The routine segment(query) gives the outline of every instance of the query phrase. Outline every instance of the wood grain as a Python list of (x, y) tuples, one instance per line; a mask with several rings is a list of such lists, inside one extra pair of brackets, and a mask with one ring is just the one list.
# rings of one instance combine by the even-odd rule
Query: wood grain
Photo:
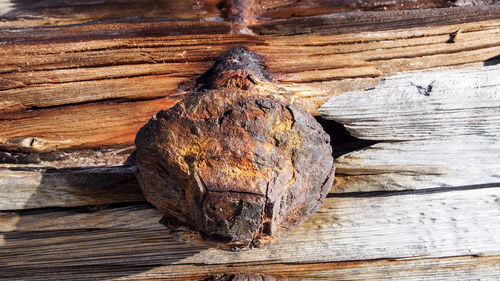
[(44, 280), (52, 280), (54, 270), (58, 270), (58, 276), (67, 280), (90, 279), (95, 278), (107, 280), (134, 280), (138, 281), (181, 280), (203, 280), (210, 276), (225, 273), (253, 273), (257, 274), (264, 273), (287, 281), (316, 280), (369, 280), (373, 279), (384, 280), (436, 280), (436, 278), (449, 280), (460, 279), (476, 279), (497, 281), (499, 261), (499, 256), (461, 256), (444, 258), (397, 260), (397, 259), (365, 261), (298, 264), (290, 263), (253, 263), (214, 265), (173, 265), (150, 267), (145, 268), (141, 271), (140, 267), (112, 266), (101, 266), (97, 265), (76, 267), (48, 268), (42, 268), (24, 269), (21, 274), (14, 270), (10, 271), (5, 277), (9, 280), (19, 280), (27, 275), (40, 276), (40, 279), (27, 279), (31, 280), (41, 280), (41, 278), (50, 278)]
[(446, 24), (457, 24), (485, 20), (497, 18), (500, 10), (500, 5), (486, 5), (488, 6), (460, 7), (433, 9), (424, 9), (401, 11), (367, 12), (351, 12), (294, 18), (283, 20), (274, 20), (251, 27), (254, 33), (258, 34), (291, 35), (312, 33), (325, 35), (346, 33), (355, 28), (359, 32), (393, 30), (396, 26), (399, 28), (411, 28), (419, 26), (438, 26)]
[[(2, 241), (0, 256), (5, 262), (0, 269), (4, 278), (30, 280), (53, 279), (52, 271), (72, 273), (64, 276), (74, 281), (84, 277), (102, 278), (107, 277), (130, 279), (156, 278), (174, 276), (180, 270), (186, 270), (194, 275), (232, 264), (244, 268), (253, 266), (238, 263), (268, 264), (261, 269), (271, 269), (277, 263), (274, 273), (295, 274), (278, 266), (292, 267), (289, 263), (301, 263), (312, 264), (326, 262), (334, 266), (348, 268), (327, 271), (315, 270), (314, 276), (339, 276), (335, 274), (351, 274), (357, 270), (363, 270), (362, 276), (376, 276), (386, 272), (409, 279), (426, 273), (447, 275), (446, 268), (455, 265), (460, 269), (457, 273), (467, 277), (482, 272), (479, 266), (476, 270), (467, 270), (469, 261), (473, 262), (486, 261), (485, 268), (492, 271), (485, 278), (498, 273), (498, 255), (500, 242), (496, 231), (500, 224), (498, 206), (500, 187), (454, 191), (375, 196), (328, 198), (319, 212), (303, 225), (268, 248), (239, 252), (232, 252), (202, 248), (175, 241), (158, 222), (161, 214), (146, 204), (92, 211), (81, 209), (42, 211), (3, 212), (0, 221)], [(397, 268), (417, 268), (409, 273), (400, 272)], [(380, 264), (384, 270), (369, 271)], [(396, 257), (402, 261), (390, 261)], [(361, 260), (370, 262), (348, 262)], [(426, 267), (433, 264), (436, 268)]]
[[(156, 22), (122, 23), (100, 23), (52, 28), (25, 29), (18, 32), (0, 30), (2, 41), (0, 67), (0, 125), (4, 129), (0, 135), (1, 148), (5, 150), (45, 151), (60, 148), (101, 146), (132, 143), (136, 130), (152, 116), (156, 110), (169, 108), (183, 94), (188, 93), (189, 85), (199, 75), (208, 69), (215, 59), (233, 45), (249, 45), (250, 49), (264, 56), (280, 87), (294, 94), (299, 104), (316, 115), (316, 108), (333, 96), (346, 92), (374, 86), (381, 77), (408, 70), (482, 63), (500, 52), (499, 19), (485, 21), (437, 26), (393, 30), (389, 32), (366, 32), (328, 35), (312, 34), (288, 36), (253, 36), (223, 33), (230, 31), (224, 23), (207, 23), (206, 29), (197, 29), (198, 34), (168, 35), (173, 32), (182, 33), (188, 29), (191, 34), (195, 23), (168, 23)], [(452, 32), (462, 30), (453, 44), (446, 43)], [(35, 146), (25, 145), (34, 139), (43, 140), (46, 145)], [(69, 116), (82, 120), (78, 127), (68, 120)], [(96, 122), (89, 116), (104, 116), (101, 122)]]
[(355, 10), (361, 11), (382, 10), (401, 10), (446, 7), (453, 6), (452, 1), (440, 0), (420, 0), (416, 1), (410, 0), (389, 0), (375, 1), (365, 0), (357, 1), (349, 0), (345, 1), (317, 0), (295, 1), (287, 0), (283, 1), (261, 0), (256, 3), (255, 10), (259, 17), (267, 19), (286, 19), (296, 17), (300, 17), (336, 13)]
[[(2, 136), (0, 136), (0, 149), (9, 150), (28, 150), (41, 152), (76, 146), (84, 147), (116, 144), (132, 143), (139, 128), (159, 110), (169, 108), (180, 99), (171, 97), (148, 101), (128, 102), (105, 102), (97, 104), (85, 104), (77, 106), (44, 109), (8, 115), (1, 121), (3, 128)], [(22, 132), (30, 132), (29, 136)]]
[[(332, 193), (426, 189), (472, 185), (488, 185), (498, 182), (500, 166), (500, 142), (498, 138), (500, 109), (497, 104), (499, 100), (500, 70), (498, 66), (485, 67), (439, 72), (417, 72), (387, 78), (374, 88), (367, 91), (346, 93), (335, 98), (323, 106), (320, 110), (326, 118), (331, 118), (345, 125), (352, 135), (368, 140), (403, 141), (377, 144), (360, 151), (351, 152), (337, 159), (337, 176)], [(131, 170), (122, 167), (134, 147), (130, 148), (118, 158), (113, 149), (103, 155), (92, 151), (64, 153), (52, 157), (50, 152), (42, 153), (44, 160), (21, 161), (26, 154), (11, 152), (3, 153), (5, 170), (0, 172), (0, 180), (5, 187), (0, 188), (0, 208), (4, 210), (56, 206), (62, 207), (137, 201), (143, 200)], [(113, 102), (41, 109), (20, 114), (19, 119), (3, 120), (4, 124), (16, 124), (22, 121), (23, 129), (38, 134), (49, 133), (52, 138), (30, 137), (12, 139), (0, 146), (5, 149), (46, 151), (68, 147), (78, 143), (87, 146), (102, 144), (120, 144), (122, 139), (110, 140), (117, 135), (132, 141), (138, 128), (159, 109), (168, 107), (176, 101), (167, 99), (137, 102), (150, 104), (149, 115), (142, 122), (137, 116), (142, 116), (142, 112), (136, 109), (130, 110), (129, 102)], [(84, 135), (78, 130), (82, 126), (90, 127), (98, 116), (102, 116), (99, 128)], [(89, 110), (78, 122), (72, 122), (74, 108)], [(64, 121), (68, 124), (54, 128), (46, 123), (51, 112), (54, 124)], [(117, 182), (124, 184), (128, 179), (130, 187), (121, 192), (116, 186)], [(117, 166), (98, 172), (94, 167), (112, 165)], [(73, 138), (64, 140), (56, 136), (73, 133)], [(17, 129), (13, 126), (7, 126), (4, 132)], [(94, 182), (96, 186), (90, 188), (90, 182)], [(46, 117), (40, 120), (41, 111)], [(25, 169), (15, 171), (8, 168)], [(46, 168), (60, 168), (52, 171)], [(64, 170), (71, 167), (80, 169)]]
[(481, 280), (497, 280), (499, 264), (500, 262), (498, 256), (464, 256), (434, 259), (421, 259), (399, 260), (395, 259), (383, 260), (304, 264), (285, 263), (271, 263), (267, 264), (253, 263), (238, 264), (215, 266), (176, 266), (158, 267), (143, 273), (135, 273), (131, 276), (124, 277), (136, 280), (152, 280), (148, 278), (167, 278), (167, 280), (201, 280), (212, 274), (224, 272), (229, 273), (242, 272), (263, 273), (285, 280), (361, 280), (416, 280), (457, 279), (468, 279), (481, 278)]
[(330, 119), (343, 124), (350, 133), (357, 138), (381, 141), (398, 141), (443, 138), (458, 136), (498, 136), (500, 131), (500, 66), (490, 66), (490, 67), (466, 69), (441, 72), (419, 72), (401, 75), (387, 78), (375, 87), (369, 90), (346, 93), (332, 99), (319, 109), (323, 118)]
[(371, 146), (365, 149), (346, 154), (336, 159), (337, 167), (336, 173), (337, 177), (332, 192), (358, 192), (392, 190), (429, 189), (440, 187), (454, 188), (458, 186), (470, 185), (475, 186), (496, 184), (500, 177), (500, 139), (496, 137), (461, 136), (460, 137), (432, 140), (380, 143)]
[(78, 24), (93, 21), (135, 17), (146, 18), (162, 18), (191, 19), (218, 20), (220, 11), (216, 8), (220, 1), (215, 0), (189, 2), (189, 1), (136, 0), (132, 1), (128, 0), (112, 1), (108, 0), (86, 1), (73, 1), (69, 3), (65, 1), (57, 0), (51, 0), (42, 2), (32, 1), (4, 1), (0, 7), (0, 28), (12, 28), (17, 27)]
[(369, 191), (419, 189), (471, 185), (486, 185), (498, 182), (500, 166), (499, 158), (500, 104), (496, 103), (500, 100), (500, 68), (496, 66), (439, 72), (415, 72), (387, 78), (376, 86), (365, 91), (349, 92), (332, 99), (319, 109), (325, 118), (334, 120), (342, 124), (354, 136), (362, 139), (384, 141), (359, 151), (355, 151), (337, 158), (337, 178), (334, 188), (335, 192)]
[[(158, 221), (162, 214), (144, 202), (134, 176), (133, 141), (136, 132), (156, 111), (170, 107), (187, 94), (195, 78), (208, 69), (216, 58), (233, 46), (243, 45), (264, 56), (280, 90), (293, 93), (295, 102), (317, 115), (317, 107), (333, 97), (346, 92), (361, 91), (366, 95), (380, 89), (377, 82), (402, 72), (438, 68), (442, 70), (496, 64), (500, 50), (500, 6), (492, 1), (391, 0), (387, 1), (240, 1), (248, 4), (247, 34), (237, 34), (234, 24), (221, 12), (226, 1), (164, 1), (160, 0), (74, 1), (12, 1), (0, 4), (0, 208), (0, 263), (0, 280), (198, 280), (213, 274), (232, 272), (268, 273), (284, 280), (351, 280), (368, 279), (419, 280), (453, 279), (466, 280), (497, 280), (500, 273), (498, 151), (496, 90), (498, 71), (488, 76), (482, 70), (460, 76), (451, 83), (474, 99), (484, 98), (479, 105), (465, 101), (457, 107), (468, 111), (477, 122), (463, 127), (452, 136), (396, 142), (393, 135), (379, 139), (390, 140), (340, 157), (335, 187), (319, 212), (293, 233), (287, 234), (271, 247), (243, 252), (227, 252), (179, 242)], [(461, 86), (478, 82), (490, 85), (479, 89)], [(420, 91), (433, 82), (424, 79), (420, 87), (410, 86)], [(460, 127), (460, 122), (450, 110), (447, 117)], [(495, 114), (476, 117), (489, 108)], [(431, 95), (441, 88), (433, 83)], [(410, 115), (422, 112), (406, 108)], [(481, 6), (468, 7), (473, 2)]]
[(135, 178), (135, 168), (120, 167), (122, 168), (93, 168), (74, 170), (53, 170), (41, 169), (37, 171), (14, 171), (7, 169), (0, 169), (0, 210), (23, 209), (49, 207), (64, 207), (144, 201), (145, 200)]

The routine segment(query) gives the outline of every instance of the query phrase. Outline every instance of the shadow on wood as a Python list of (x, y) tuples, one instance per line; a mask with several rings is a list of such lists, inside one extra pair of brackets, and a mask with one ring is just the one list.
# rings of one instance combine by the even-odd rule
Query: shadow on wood
[(486, 66), (491, 66), (496, 65), (500, 63), (500, 55), (499, 55), (492, 57), (487, 60), (484, 61), (483, 65)]
[[(37, 276), (43, 275), (52, 276), (56, 272), (64, 273), (64, 280), (80, 280), (88, 278), (94, 280), (106, 280), (113, 278), (125, 277), (147, 271), (159, 266), (168, 266), (198, 253), (205, 248), (189, 245), (174, 239), (162, 225), (144, 224), (144, 218), (154, 216), (161, 217), (160, 213), (153, 209), (146, 209), (137, 205), (126, 204), (129, 212), (124, 212), (118, 217), (112, 217), (113, 210), (104, 210), (97, 212), (86, 207), (64, 211), (65, 215), (52, 221), (52, 225), (47, 224), (43, 217), (53, 211), (55, 215), (56, 209), (25, 210), (21, 212), (23, 216), (31, 216), (36, 220), (37, 216), (41, 216), (39, 221), (21, 221), (9, 226), (10, 232), (0, 232), (0, 253), (5, 259), (1, 271), (2, 278), (13, 279), (20, 278), (24, 280), (27, 276), (31, 276), (32, 280), (39, 280)], [(12, 249), (22, 249), (16, 255), (8, 256)], [(34, 264), (24, 266), (27, 255)], [(89, 263), (88, 259), (92, 260), (97, 264)], [(37, 237), (32, 239), (27, 237)]]

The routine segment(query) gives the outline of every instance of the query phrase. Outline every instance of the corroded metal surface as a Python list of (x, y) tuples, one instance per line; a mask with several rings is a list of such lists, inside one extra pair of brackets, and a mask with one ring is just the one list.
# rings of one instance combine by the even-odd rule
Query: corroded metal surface
[(165, 223), (172, 228), (185, 227), (203, 238), (224, 247), (253, 247), (271, 240), (279, 233), (287, 230), (303, 222), (318, 209), (333, 183), (334, 164), (329, 136), (311, 115), (280, 97), (268, 95), (263, 87), (254, 86), (270, 77), (258, 66), (259, 58), (241, 47), (222, 57), (212, 70), (198, 80), (198, 91), (168, 110), (159, 112), (139, 131), (136, 139), (138, 166), (138, 178), (146, 198), (166, 215)]

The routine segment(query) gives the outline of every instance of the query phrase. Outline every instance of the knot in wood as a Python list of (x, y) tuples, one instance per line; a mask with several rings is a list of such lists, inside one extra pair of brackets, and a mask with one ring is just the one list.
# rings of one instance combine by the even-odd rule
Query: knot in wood
[[(160, 111), (138, 132), (136, 140), (138, 167), (138, 178), (146, 198), (166, 215), (165, 223), (173, 229), (181, 227), (189, 229), (191, 239), (198, 236), (223, 248), (243, 248), (260, 245), (278, 234), (303, 222), (318, 209), (333, 183), (334, 164), (329, 135), (324, 132), (320, 124), (308, 113), (295, 106), (275, 97), (266, 95), (260, 90), (245, 90), (236, 87), (232, 89), (224, 88), (199, 90), (192, 93), (185, 99), (166, 111)], [(265, 78), (261, 69), (243, 69), (248, 73)], [(223, 70), (220, 74), (213, 73), (209, 76), (218, 79), (228, 74)]]

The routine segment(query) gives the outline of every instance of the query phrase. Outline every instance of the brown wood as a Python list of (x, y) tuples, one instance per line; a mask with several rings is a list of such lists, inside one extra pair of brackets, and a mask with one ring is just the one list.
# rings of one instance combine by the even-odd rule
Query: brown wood
[[(330, 97), (349, 90), (358, 90), (373, 86), (381, 77), (407, 70), (481, 63), (491, 58), (500, 51), (499, 19), (456, 24), (454, 19), (459, 12), (463, 20), (470, 14), (470, 20), (485, 19), (498, 17), (499, 11), (497, 5), (487, 9), (480, 7), (450, 8), (436, 12), (430, 10), (420, 15), (423, 19), (440, 18), (439, 26), (400, 29), (400, 23), (388, 22), (389, 27), (396, 28), (389, 32), (374, 31), (362, 32), (363, 28), (348, 25), (352, 21), (361, 22), (361, 14), (345, 22), (324, 22), (330, 31), (345, 26), (347, 34), (327, 35), (321, 30), (305, 35), (284, 36), (277, 34), (271, 36), (227, 34), (231, 27), (225, 22), (146, 22), (102, 23), (21, 30), (17, 32), (0, 30), (2, 40), (0, 64), (0, 124), (4, 129), (0, 137), (1, 149), (44, 151), (60, 148), (131, 144), (136, 130), (158, 110), (172, 106), (184, 92), (182, 87), (178, 89), (180, 83), (191, 83), (195, 77), (210, 67), (213, 60), (233, 45), (246, 45), (266, 58), (270, 71), (276, 74), (277, 82), (297, 96), (297, 103), (316, 114), (316, 108)], [(389, 12), (372, 12), (365, 26), (372, 26), (371, 22), (391, 18)], [(453, 44), (447, 43), (451, 33), (461, 30)], [(284, 23), (307, 25), (289, 20), (274, 23), (277, 28)], [(34, 138), (41, 141), (36, 145), (29, 145)], [(186, 34), (172, 36), (172, 32)], [(79, 119), (77, 125), (70, 118)]]
[(289, 0), (283, 1), (261, 0), (256, 2), (256, 6), (254, 9), (260, 18), (269, 19), (286, 19), (294, 17), (300, 17), (336, 13), (355, 10), (361, 11), (384, 10), (401, 10), (448, 7), (453, 5), (453, 1), (441, 0), (421, 0), (417, 1), (407, 0), (384, 0), (380, 1), (360, 0), (349, 0), (345, 1), (335, 0), (318, 0), (296, 1)]
[(79, 24), (93, 21), (106, 20), (120, 18), (170, 18), (186, 20), (209, 19), (218, 19), (220, 12), (217, 6), (222, 1), (216, 0), (193, 1), (138, 0), (130, 0), (112, 1), (108, 0), (86, 1), (73, 1), (70, 3), (60, 0), (50, 0), (42, 2), (32, 1), (3, 1), (7, 3), (0, 6), (0, 28), (28, 27)]

